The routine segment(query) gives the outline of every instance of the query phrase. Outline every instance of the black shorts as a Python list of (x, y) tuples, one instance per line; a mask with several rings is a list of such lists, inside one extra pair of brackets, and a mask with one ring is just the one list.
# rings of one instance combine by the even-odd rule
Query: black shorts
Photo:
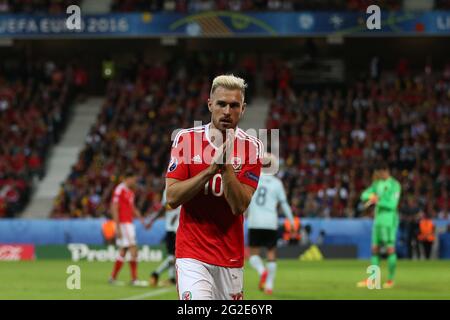
[(249, 229), (249, 245), (252, 247), (264, 247), (270, 249), (274, 247), (276, 247), (277, 241), (277, 230), (261, 229)]
[(172, 255), (176, 254), (175, 253), (175, 247), (176, 237), (176, 233), (171, 231), (167, 231), (165, 240), (166, 242), (167, 254)]

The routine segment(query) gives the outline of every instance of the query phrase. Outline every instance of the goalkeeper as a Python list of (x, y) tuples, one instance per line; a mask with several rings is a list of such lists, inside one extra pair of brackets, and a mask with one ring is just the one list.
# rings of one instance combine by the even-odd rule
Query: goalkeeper
[[(374, 180), (369, 188), (363, 191), (361, 198), (366, 208), (375, 204), (375, 214), (372, 231), (372, 251), (371, 264), (379, 266), (380, 260), (380, 248), (384, 246), (387, 250), (388, 271), (388, 281), (383, 284), (383, 288), (392, 288), (394, 285), (394, 280), (397, 262), (397, 258), (395, 250), (396, 238), (399, 221), (397, 209), (400, 197), (401, 189), (400, 183), (390, 175), (389, 169), (387, 164), (383, 163), (377, 166), (374, 172)], [(358, 283), (358, 287), (366, 287), (367, 279)]]

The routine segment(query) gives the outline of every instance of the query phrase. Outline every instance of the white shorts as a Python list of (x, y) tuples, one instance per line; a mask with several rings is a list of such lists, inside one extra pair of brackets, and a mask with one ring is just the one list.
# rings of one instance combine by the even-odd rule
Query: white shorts
[(133, 224), (131, 223), (120, 223), (119, 225), (120, 231), (121, 229), (122, 236), (121, 238), (117, 238), (116, 243), (118, 247), (122, 248), (126, 248), (131, 246), (136, 245), (136, 241), (135, 228)]
[(205, 263), (195, 259), (185, 258), (176, 258), (177, 288), (178, 294), (180, 300), (243, 300), (243, 268), (230, 268), (217, 266)]

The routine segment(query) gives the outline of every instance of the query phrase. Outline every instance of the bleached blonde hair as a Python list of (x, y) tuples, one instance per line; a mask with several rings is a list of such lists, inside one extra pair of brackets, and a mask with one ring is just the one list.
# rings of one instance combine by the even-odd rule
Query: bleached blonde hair
[(211, 96), (218, 87), (222, 87), (229, 90), (240, 90), (242, 93), (243, 98), (245, 95), (245, 89), (247, 88), (247, 84), (246, 84), (244, 79), (237, 77), (232, 74), (227, 74), (229, 75), (221, 75), (214, 78), (211, 89), (210, 94)]

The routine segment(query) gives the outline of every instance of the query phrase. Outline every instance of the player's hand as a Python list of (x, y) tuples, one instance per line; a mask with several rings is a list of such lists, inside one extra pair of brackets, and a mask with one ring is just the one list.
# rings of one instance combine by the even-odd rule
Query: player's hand
[(219, 156), (221, 160), (222, 164), (220, 165), (220, 169), (226, 169), (226, 165), (232, 164), (231, 160), (234, 154), (234, 145), (235, 133), (233, 129), (227, 129), (226, 132), (226, 139), (223, 145), (220, 147), (220, 151), (221, 151)]
[(144, 228), (147, 230), (150, 229), (151, 225), (152, 227), (153, 222), (152, 221), (146, 224), (144, 224)]
[(148, 223), (143, 223), (145, 229), (149, 229), (153, 224), (156, 220), (157, 214), (158, 214), (156, 211), (155, 213), (151, 213), (149, 216)]
[(235, 133), (233, 129), (227, 129), (226, 132), (225, 151), (225, 164), (231, 164), (231, 160), (234, 154), (234, 145)]
[(378, 196), (374, 193), (373, 193), (369, 196), (369, 200), (364, 203), (364, 208), (366, 209), (370, 207), (372, 205), (376, 204), (378, 201)]
[(122, 233), (120, 228), (119, 226), (116, 230), (116, 234), (118, 239), (121, 239), (122, 237)]
[(372, 204), (376, 204), (378, 201), (378, 196), (374, 193), (372, 193), (369, 197), (369, 202)]
[(234, 149), (234, 144), (235, 134), (233, 129), (227, 129), (226, 134), (226, 141), (217, 149), (215, 154), (212, 160), (210, 168), (212, 174), (215, 174), (218, 170), (227, 168), (224, 166), (227, 164), (231, 164), (231, 158), (233, 157)]
[(212, 175), (216, 173), (221, 169), (222, 169), (225, 163), (225, 158), (224, 160), (225, 155), (225, 151), (226, 145), (225, 143), (220, 146), (220, 147), (216, 149), (214, 156), (211, 162), (211, 164), (209, 168), (211, 172), (210, 172)]

